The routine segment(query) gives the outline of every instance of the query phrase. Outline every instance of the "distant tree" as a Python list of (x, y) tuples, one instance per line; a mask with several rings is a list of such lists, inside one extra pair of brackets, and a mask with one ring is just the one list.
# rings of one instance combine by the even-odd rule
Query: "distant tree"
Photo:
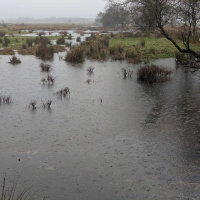
[(110, 7), (106, 9), (105, 13), (102, 12), (98, 13), (97, 17), (96, 18), (96, 22), (104, 24), (103, 25), (103, 26), (114, 27), (118, 27), (116, 26), (123, 28), (127, 27), (129, 23), (129, 11), (124, 8), (125, 7), (119, 6), (110, 6)]

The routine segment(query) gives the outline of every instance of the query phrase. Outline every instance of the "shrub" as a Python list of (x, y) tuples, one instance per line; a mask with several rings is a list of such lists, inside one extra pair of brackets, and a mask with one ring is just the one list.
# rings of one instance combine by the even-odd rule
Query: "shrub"
[(84, 62), (85, 58), (85, 56), (83, 50), (80, 46), (76, 46), (76, 47), (71, 48), (69, 52), (67, 54), (65, 58), (66, 61), (69, 62), (76, 63), (80, 63)]
[(65, 40), (62, 36), (61, 38), (58, 38), (56, 42), (58, 45), (64, 45), (65, 44)]
[(0, 43), (3, 43), (3, 41), (1, 37), (0, 39)]
[(32, 46), (33, 40), (31, 38), (27, 38), (26, 41), (26, 43), (29, 47)]
[(166, 79), (172, 72), (172, 71), (164, 67), (159, 67), (155, 65), (151, 64), (153, 65), (149, 65), (141, 67), (137, 72), (137, 79), (142, 82), (148, 83), (152, 84), (150, 83), (155, 83), (161, 81), (166, 80)]
[(10, 42), (10, 41), (5, 35), (3, 41), (3, 46), (6, 47), (7, 47)]
[(33, 41), (35, 44), (46, 45), (51, 43), (48, 39), (47, 37), (35, 37), (33, 40)]
[(44, 45), (40, 45), (36, 50), (36, 56), (44, 60), (51, 60), (53, 58), (54, 54), (54, 52), (53, 47), (49, 47)]

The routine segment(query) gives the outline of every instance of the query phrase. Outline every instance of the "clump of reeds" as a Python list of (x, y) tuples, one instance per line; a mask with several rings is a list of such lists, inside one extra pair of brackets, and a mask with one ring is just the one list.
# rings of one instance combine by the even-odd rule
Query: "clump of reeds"
[(69, 87), (64, 87), (66, 88), (61, 89), (54, 94), (61, 96), (59, 97), (66, 97), (67, 95), (70, 96), (70, 91)]
[(86, 52), (86, 56), (91, 59), (95, 59), (102, 60), (107, 59), (110, 54), (108, 49), (104, 44), (97, 40), (95, 41), (92, 40), (84, 44), (86, 48), (85, 50)]
[(37, 107), (36, 108), (37, 101), (35, 100), (31, 100), (28, 106), (29, 109), (35, 110)]
[(50, 60), (52, 59), (54, 55), (54, 51), (53, 47), (49, 46), (51, 47), (49, 47), (45, 45), (40, 45), (36, 50), (36, 56), (44, 60)]
[(182, 53), (180, 52), (176, 52), (175, 54), (175, 58), (177, 63), (182, 65), (186, 65), (189, 64), (194, 61), (194, 57), (193, 57), (189, 54)]
[(124, 78), (131, 77), (133, 73), (133, 71), (129, 69), (130, 70), (127, 70), (123, 68), (121, 70), (123, 74)]
[(43, 108), (47, 108), (50, 109), (53, 101), (51, 99), (49, 100), (48, 100), (44, 102), (42, 100), (42, 104)]
[(41, 71), (48, 72), (50, 71), (52, 67), (50, 66), (52, 65), (41, 63), (40, 65)]
[(88, 66), (87, 71), (90, 75), (93, 73), (94, 73), (94, 67), (89, 67)]
[(55, 80), (56, 77), (52, 77), (54, 76), (48, 74), (46, 78), (42, 78), (41, 81), (42, 84), (46, 84), (50, 85), (54, 84)]
[(58, 46), (59, 45), (64, 45), (65, 44), (65, 40), (62, 36), (61, 38), (58, 38), (56, 42)]
[(80, 63), (84, 62), (85, 58), (85, 56), (83, 50), (80, 46), (76, 46), (76, 47), (71, 48), (67, 54), (65, 58), (66, 61), (69, 62), (76, 63)]
[(149, 84), (154, 83), (161, 81), (166, 80), (166, 79), (172, 72), (172, 71), (164, 67), (159, 67), (155, 65), (151, 64), (151, 65), (144, 66), (140, 68), (137, 72), (137, 78), (140, 82), (151, 83)]
[(124, 60), (125, 59), (124, 52), (124, 47), (120, 44), (109, 48), (109, 50), (113, 60)]
[(3, 104), (11, 104), (12, 102), (11, 96), (0, 96), (0, 105)]
[(141, 62), (141, 58), (140, 51), (141, 50), (135, 49), (129, 48), (131, 49), (127, 49), (125, 53), (125, 57), (128, 61), (133, 63), (137, 63)]
[(21, 60), (15, 56), (12, 56), (12, 58), (10, 58), (10, 62), (9, 63), (13, 64), (13, 65), (21, 63)]
[(34, 194), (31, 194), (31, 187), (29, 188), (25, 188), (19, 192), (17, 193), (16, 194), (18, 182), (20, 177), (19, 177), (16, 179), (14, 179), (12, 184), (11, 187), (8, 187), (6, 183), (6, 174), (3, 178), (3, 181), (0, 200), (28, 200), (33, 199)]

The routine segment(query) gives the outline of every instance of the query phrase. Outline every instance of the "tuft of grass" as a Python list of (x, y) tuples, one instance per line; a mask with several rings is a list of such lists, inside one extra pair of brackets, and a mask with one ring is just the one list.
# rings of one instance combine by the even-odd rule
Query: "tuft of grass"
[(148, 83), (150, 84), (160, 82), (166, 80), (169, 76), (173, 72), (165, 67), (159, 67), (155, 65), (151, 64), (152, 65), (147, 65), (140, 68), (137, 72), (137, 79), (141, 82)]
[(80, 63), (84, 62), (85, 58), (85, 56), (82, 48), (80, 47), (82, 46), (77, 46), (72, 48), (71, 48), (67, 54), (65, 58), (65, 61), (73, 63)]
[(33, 199), (34, 195), (34, 194), (35, 193), (31, 194), (31, 186), (30, 188), (26, 188), (22, 190), (17, 193), (16, 192), (19, 179), (19, 177), (16, 179), (14, 179), (12, 184), (11, 187), (8, 187), (6, 183), (6, 176), (4, 176), (3, 181), (1, 195), (0, 200), (29, 200)]
[(10, 59), (9, 63), (13, 64), (13, 65), (21, 63), (21, 60), (15, 56), (14, 56), (11, 58)]
[(36, 49), (36, 53), (35, 53), (37, 57), (41, 58), (43, 60), (50, 60), (52, 59), (54, 55), (54, 51), (53, 47), (49, 46), (51, 47), (49, 47), (45, 45), (41, 45)]

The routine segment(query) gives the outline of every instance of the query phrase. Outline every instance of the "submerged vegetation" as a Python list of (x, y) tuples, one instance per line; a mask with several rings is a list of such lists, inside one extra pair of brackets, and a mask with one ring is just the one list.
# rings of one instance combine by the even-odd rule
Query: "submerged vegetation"
[(148, 83), (150, 84), (160, 82), (166, 80), (169, 76), (173, 72), (165, 67), (159, 67), (155, 65), (151, 64), (152, 65), (147, 65), (140, 68), (137, 72), (137, 79), (141, 82)]
[(19, 181), (19, 177), (13, 180), (13, 182), (11, 186), (12, 187), (8, 187), (7, 183), (6, 182), (6, 176), (4, 176), (3, 179), (3, 181), (0, 200), (29, 200), (33, 199), (34, 195), (34, 194), (35, 193), (31, 194), (31, 187), (27, 188), (25, 188), (22, 190), (18, 192), (16, 192), (17, 190), (17, 186)]
[(11, 57), (9, 63), (13, 64), (13, 65), (21, 63), (21, 60), (15, 56), (12, 56), (12, 59)]
[(66, 61), (74, 63), (80, 63), (84, 62), (85, 58), (84, 52), (81, 46), (78, 46), (71, 48), (69, 52), (67, 54), (65, 58)]

